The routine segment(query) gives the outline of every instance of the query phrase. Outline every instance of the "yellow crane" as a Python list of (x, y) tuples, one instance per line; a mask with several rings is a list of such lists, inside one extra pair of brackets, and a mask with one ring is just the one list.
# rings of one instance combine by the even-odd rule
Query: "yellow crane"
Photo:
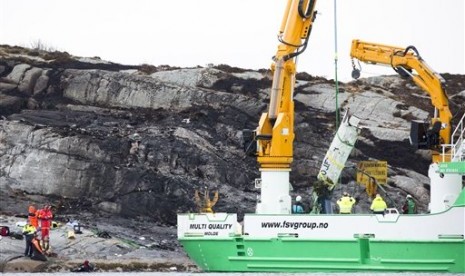
[[(417, 85), (431, 97), (431, 102), (435, 109), (434, 116), (431, 120), (431, 123), (424, 123), (412, 122), (412, 128), (410, 137), (412, 144), (416, 146), (420, 149), (431, 149), (433, 162), (449, 161), (451, 155), (442, 153), (442, 144), (450, 144), (451, 140), (451, 124), (452, 114), (449, 107), (448, 97), (443, 87), (444, 79), (437, 73), (429, 67), (419, 54), (418, 50), (413, 46), (409, 46), (405, 48), (380, 44), (361, 41), (356, 39), (352, 41), (350, 56), (363, 62), (374, 64), (390, 65), (398, 73), (404, 77), (410, 77), (416, 85)], [(352, 61), (353, 68), (352, 77), (357, 78), (360, 76), (360, 72)]]
[(271, 68), (273, 76), (268, 112), (262, 114), (257, 128), (253, 131), (244, 130), (243, 135), (246, 152), (257, 157), (261, 173), (261, 194), (260, 201), (257, 205), (257, 213), (290, 213), (289, 180), (290, 167), (293, 159), (294, 121), (294, 104), (293, 97), (296, 69), (296, 57), (305, 51), (307, 46), (311, 29), (317, 13), (315, 9), (316, 0), (288, 0), (278, 35), (279, 44)]

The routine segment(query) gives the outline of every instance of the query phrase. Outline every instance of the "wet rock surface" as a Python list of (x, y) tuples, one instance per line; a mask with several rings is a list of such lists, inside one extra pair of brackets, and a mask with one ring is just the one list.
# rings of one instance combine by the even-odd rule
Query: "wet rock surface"
[[(24, 256), (25, 241), (16, 239), (11, 236), (0, 238), (1, 253), (0, 258), (0, 271), (7, 272), (67, 272), (88, 260), (95, 266), (97, 271), (197, 271), (196, 267), (186, 256), (175, 240), (176, 231), (175, 227), (165, 227), (159, 226), (155, 223), (119, 218), (107, 218), (101, 217), (94, 220), (92, 214), (83, 214), (79, 216), (85, 220), (80, 222), (81, 234), (75, 234), (73, 239), (68, 238), (68, 231), (75, 229), (71, 224), (59, 223), (58, 227), (51, 229), (50, 240), (50, 253), (46, 262), (36, 261)], [(25, 222), (26, 219), (2, 215), (0, 219), (0, 225), (10, 227), (11, 233), (21, 233), (21, 227), (17, 227), (17, 222)]]
[[(115, 64), (98, 59), (78, 58), (62, 52), (47, 52), (3, 45), (0, 51), (0, 213), (7, 215), (25, 214), (29, 204), (41, 205), (50, 201), (58, 219), (65, 223), (67, 219), (78, 219), (91, 229), (104, 229), (116, 237), (140, 243), (155, 256), (183, 252), (176, 240), (176, 214), (180, 212), (195, 212), (194, 191), (204, 189), (219, 190), (220, 198), (214, 210), (238, 213), (240, 217), (245, 213), (254, 211), (258, 190), (254, 188), (254, 179), (259, 177), (256, 161), (242, 153), (242, 129), (255, 129), (261, 114), (267, 108), (271, 78), (269, 70), (252, 71), (225, 65), (191, 68), (143, 65), (136, 66)], [(410, 120), (427, 120), (434, 112), (430, 98), (410, 81), (396, 76), (387, 76), (364, 79), (340, 84), (338, 97), (341, 107), (360, 117), (364, 128), (347, 165), (354, 166), (358, 161), (371, 159), (388, 161), (389, 167), (389, 182), (386, 187), (392, 207), (401, 207), (406, 194), (413, 194), (421, 212), (426, 212), (429, 200), (427, 170), (431, 159), (427, 151), (413, 151), (408, 141)], [(336, 120), (335, 91), (334, 81), (298, 73), (295, 93), (295, 152), (291, 175), (292, 193), (302, 195), (306, 207), (310, 209), (310, 194), (323, 158), (334, 136)], [(465, 75), (443, 74), (454, 120), (459, 120), (465, 109)], [(354, 182), (355, 171), (348, 169), (343, 172), (342, 183), (333, 193), (334, 202), (346, 189), (358, 198), (357, 212), (367, 212), (370, 202), (362, 187)], [(141, 138), (136, 148), (131, 139), (136, 132)], [(131, 250), (131, 257), (145, 259), (137, 250)], [(63, 252), (63, 258), (72, 259), (69, 252)], [(145, 237), (144, 243), (138, 237)]]

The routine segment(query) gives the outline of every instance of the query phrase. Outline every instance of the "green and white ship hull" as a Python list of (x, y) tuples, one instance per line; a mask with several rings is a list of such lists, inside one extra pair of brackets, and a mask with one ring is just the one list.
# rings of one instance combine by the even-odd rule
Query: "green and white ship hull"
[[(290, 214), (289, 172), (284, 170), (273, 170), (261, 169), (260, 198), (255, 214), (246, 214), (242, 222), (238, 223), (236, 214), (217, 213), (213, 214), (178, 214), (178, 238), (188, 255), (205, 271), (242, 272), (296, 272), (327, 271), (416, 271), (465, 273), (465, 190), (463, 186), (463, 176), (465, 172), (465, 114), (457, 128), (459, 139), (449, 146), (453, 162), (431, 163), (428, 174), (430, 181), (430, 214), (402, 215), (395, 209), (389, 209), (384, 215), (366, 214), (338, 215)], [(330, 172), (335, 163), (344, 163), (351, 149), (337, 144), (332, 143), (332, 147), (338, 148), (330, 152), (340, 152), (339, 157), (334, 155), (324, 158), (339, 161), (322, 163), (325, 170), (324, 175), (337, 179), (340, 171)], [(337, 136), (353, 144), (357, 134), (354, 128), (358, 122), (344, 119)]]
[(401, 215), (396, 212), (383, 215), (311, 215), (307, 214), (297, 215), (277, 215), (251, 214), (245, 215), (243, 223), (239, 224), (236, 215), (223, 213), (211, 214), (178, 214), (178, 238), (191, 259), (204, 271), (245, 272), (298, 272), (321, 271), (402, 271), (465, 272), (465, 190), (462, 191), (454, 204), (446, 210), (435, 214)]

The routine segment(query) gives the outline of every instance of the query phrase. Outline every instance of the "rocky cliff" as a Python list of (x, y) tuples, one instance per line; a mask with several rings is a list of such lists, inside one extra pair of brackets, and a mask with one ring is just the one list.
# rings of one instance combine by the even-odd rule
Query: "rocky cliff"
[[(255, 129), (261, 113), (266, 109), (271, 79), (269, 70), (252, 71), (223, 65), (191, 68), (175, 68), (168, 66), (127, 66), (103, 61), (98, 58), (84, 58), (74, 57), (65, 52), (47, 52), (3, 45), (0, 49), (0, 213), (25, 213), (28, 204), (52, 203), (59, 215), (86, 213), (91, 215), (136, 218), (172, 226), (176, 224), (176, 213), (196, 210), (193, 199), (194, 189), (218, 189), (220, 198), (215, 210), (242, 213), (254, 211), (258, 191), (254, 187), (254, 181), (259, 175), (255, 159), (245, 156), (242, 149), (242, 129)], [(389, 163), (389, 184), (385, 187), (392, 200), (391, 205), (401, 206), (405, 194), (412, 194), (423, 212), (429, 200), (427, 170), (430, 158), (427, 151), (413, 151), (408, 141), (410, 120), (426, 120), (434, 112), (429, 97), (412, 83), (395, 76), (371, 78), (340, 84), (338, 98), (340, 106), (361, 118), (364, 128), (347, 165), (368, 159), (385, 160)], [(312, 186), (335, 131), (335, 81), (298, 73), (295, 93), (296, 115), (295, 156), (291, 176), (294, 194), (300, 194), (309, 208)], [(443, 74), (453, 113), (458, 120), (465, 110), (465, 75)], [(366, 211), (369, 201), (361, 186), (354, 182), (354, 171), (345, 169), (340, 187), (334, 193), (335, 201), (343, 188), (359, 197), (358, 212)], [(130, 136), (136, 133), (141, 137), (139, 148), (131, 150)]]

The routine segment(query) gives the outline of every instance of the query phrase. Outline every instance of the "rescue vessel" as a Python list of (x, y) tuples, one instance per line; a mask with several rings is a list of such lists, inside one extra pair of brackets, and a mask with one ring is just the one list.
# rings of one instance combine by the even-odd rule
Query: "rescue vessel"
[(390, 271), (443, 272), (465, 273), (465, 190), (462, 186), (462, 176), (465, 172), (465, 149), (463, 123), (464, 117), (462, 123), (461, 149), (456, 153), (462, 158), (449, 162), (443, 162), (430, 165), (431, 191), (430, 213), (409, 215), (401, 214), (395, 209), (387, 209), (386, 214), (265, 214), (261, 213), (245, 214), (243, 221), (238, 222), (236, 214), (218, 213), (178, 214), (178, 239), (189, 256), (203, 271), (234, 272), (280, 272), (343, 271)]
[[(462, 181), (465, 170), (465, 141), (464, 115), (455, 131), (451, 132), (451, 115), (447, 102), (447, 95), (442, 89), (440, 76), (430, 69), (418, 55), (410, 53), (411, 46), (403, 50), (382, 45), (353, 43), (362, 51), (362, 56), (355, 58), (367, 58), (379, 63), (388, 62), (402, 75), (410, 76), (414, 82), (430, 94), (436, 113), (440, 115), (432, 119), (431, 124), (415, 123), (410, 138), (417, 148), (427, 148), (432, 150), (433, 161), (429, 168), (430, 188), (430, 213), (407, 215), (401, 214), (395, 209), (389, 209), (383, 214), (291, 214), (291, 205), (289, 173), (293, 157), (294, 123), (294, 108), (293, 95), (296, 67), (295, 60), (306, 48), (310, 32), (316, 15), (315, 0), (288, 0), (278, 37), (281, 43), (272, 63), (273, 78), (268, 112), (262, 114), (256, 130), (243, 132), (246, 152), (256, 157), (260, 167), (261, 178), (255, 184), (261, 190), (255, 213), (245, 215), (239, 223), (237, 214), (213, 213), (209, 203), (198, 213), (178, 214), (178, 239), (189, 256), (203, 271), (232, 272), (300, 272), (323, 271), (420, 271), (465, 273), (465, 192)], [(318, 176), (331, 190), (337, 182), (341, 168), (338, 164), (344, 164), (357, 137), (357, 125), (359, 121), (356, 117), (347, 117), (340, 126)]]

